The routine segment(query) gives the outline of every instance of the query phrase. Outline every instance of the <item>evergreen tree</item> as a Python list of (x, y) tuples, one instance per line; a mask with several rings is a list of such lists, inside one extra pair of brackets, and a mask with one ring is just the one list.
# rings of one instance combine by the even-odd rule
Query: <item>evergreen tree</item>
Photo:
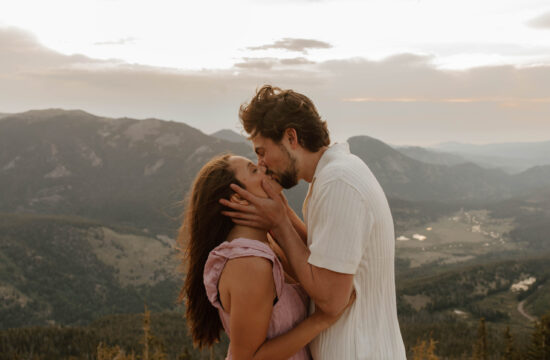
[(550, 312), (541, 317), (540, 321), (535, 323), (535, 328), (533, 332), (531, 337), (532, 341), (528, 351), (528, 359), (546, 360), (550, 360)]
[(149, 344), (151, 340), (150, 329), (150, 312), (145, 304), (145, 308), (143, 320), (143, 326), (144, 336), (143, 341), (142, 339), (144, 345), (143, 356), (143, 360), (149, 360)]
[(472, 358), (476, 360), (488, 360), (487, 332), (485, 322), (485, 318), (481, 318), (479, 324), (476, 343), (474, 345), (473, 353)]
[(435, 349), (437, 342), (430, 335), (429, 344), (424, 340), (418, 339), (417, 344), (412, 348), (413, 354), (413, 360), (439, 360), (439, 357), (435, 353)]
[(507, 360), (513, 360), (517, 359), (517, 355), (516, 350), (514, 345), (514, 341), (511, 333), (510, 332), (510, 328), (508, 325), (504, 333), (504, 340), (505, 348), (502, 357), (502, 359)]

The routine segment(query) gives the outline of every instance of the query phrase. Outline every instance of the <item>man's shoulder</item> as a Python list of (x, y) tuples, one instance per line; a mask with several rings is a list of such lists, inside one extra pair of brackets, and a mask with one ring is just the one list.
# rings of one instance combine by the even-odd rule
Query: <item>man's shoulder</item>
[(366, 175), (370, 175), (370, 171), (368, 167), (360, 158), (355, 155), (349, 153), (347, 154), (340, 154), (339, 156), (332, 159), (320, 170), (316, 177), (316, 183), (323, 184), (329, 183), (335, 181), (343, 182), (353, 186), (358, 186), (367, 180)]

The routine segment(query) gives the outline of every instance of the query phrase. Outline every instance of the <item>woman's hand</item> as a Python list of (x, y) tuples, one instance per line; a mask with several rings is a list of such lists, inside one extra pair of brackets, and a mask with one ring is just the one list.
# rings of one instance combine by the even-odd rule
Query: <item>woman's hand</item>
[(355, 289), (350, 296), (349, 300), (346, 306), (339, 313), (334, 315), (328, 314), (324, 312), (318, 307), (316, 307), (314, 313), (310, 316), (316, 318), (316, 320), (323, 324), (327, 328), (334, 324), (344, 313), (354, 302), (356, 299), (356, 294)]

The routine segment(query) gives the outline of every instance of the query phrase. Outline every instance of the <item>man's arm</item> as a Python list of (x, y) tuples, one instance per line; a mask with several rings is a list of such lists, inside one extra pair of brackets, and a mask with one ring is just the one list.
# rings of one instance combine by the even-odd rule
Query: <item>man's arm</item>
[[(353, 289), (353, 275), (336, 272), (312, 265), (308, 263), (310, 252), (294, 225), (290, 217), (283, 200), (271, 187), (268, 182), (263, 182), (264, 189), (268, 195), (268, 199), (259, 198), (236, 185), (232, 185), (231, 188), (252, 204), (248, 206), (234, 203), (223, 199), (219, 202), (236, 211), (224, 211), (223, 213), (231, 217), (235, 223), (265, 229), (270, 229), (284, 251), (297, 278), (303, 288), (322, 311), (329, 314), (339, 313), (347, 304)], [(307, 232), (302, 221), (303, 233), (307, 240)]]
[[(223, 273), (226, 288), (228, 293), (226, 305), (229, 309), (230, 317), (229, 323), (231, 335), (230, 350), (235, 360), (280, 360), (287, 359), (304, 347), (321, 332), (328, 328), (342, 315), (345, 308), (339, 313), (333, 315), (323, 313), (317, 309), (313, 314), (284, 333), (274, 338), (266, 339), (273, 308), (273, 299), (276, 293), (272, 265), (269, 260), (251, 256), (228, 260)], [(350, 306), (354, 300), (352, 296), (346, 306)]]
[(300, 284), (319, 308), (324, 312), (330, 314), (337, 314), (345, 307), (353, 290), (353, 274), (346, 274), (336, 272), (313, 265), (308, 263), (310, 252), (293, 225), (289, 218), (271, 230), (286, 254), (292, 268), (297, 277)]

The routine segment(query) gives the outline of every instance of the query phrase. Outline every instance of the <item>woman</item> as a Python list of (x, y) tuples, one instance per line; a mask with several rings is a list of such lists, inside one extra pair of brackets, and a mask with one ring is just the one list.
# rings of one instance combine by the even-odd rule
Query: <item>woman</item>
[(225, 209), (218, 203), (221, 198), (239, 202), (244, 201), (229, 188), (231, 183), (237, 184), (258, 196), (267, 197), (261, 185), (262, 180), (268, 178), (273, 187), (281, 191), (281, 186), (267, 176), (264, 168), (258, 167), (247, 158), (227, 154), (216, 157), (208, 162), (200, 171), (193, 184), (183, 223), (178, 235), (178, 241), (185, 254), (186, 276), (185, 283), (180, 293), (180, 300), (186, 300), (186, 315), (194, 342), (198, 347), (211, 346), (218, 341), (222, 327), (229, 336), (230, 342), (227, 359), (311, 359), (306, 345), (322, 331), (336, 321), (342, 315), (330, 316), (318, 311), (307, 317), (307, 296), (298, 285), (285, 282), (285, 275), (281, 262), (269, 244), (267, 231), (235, 224), (220, 212)]

